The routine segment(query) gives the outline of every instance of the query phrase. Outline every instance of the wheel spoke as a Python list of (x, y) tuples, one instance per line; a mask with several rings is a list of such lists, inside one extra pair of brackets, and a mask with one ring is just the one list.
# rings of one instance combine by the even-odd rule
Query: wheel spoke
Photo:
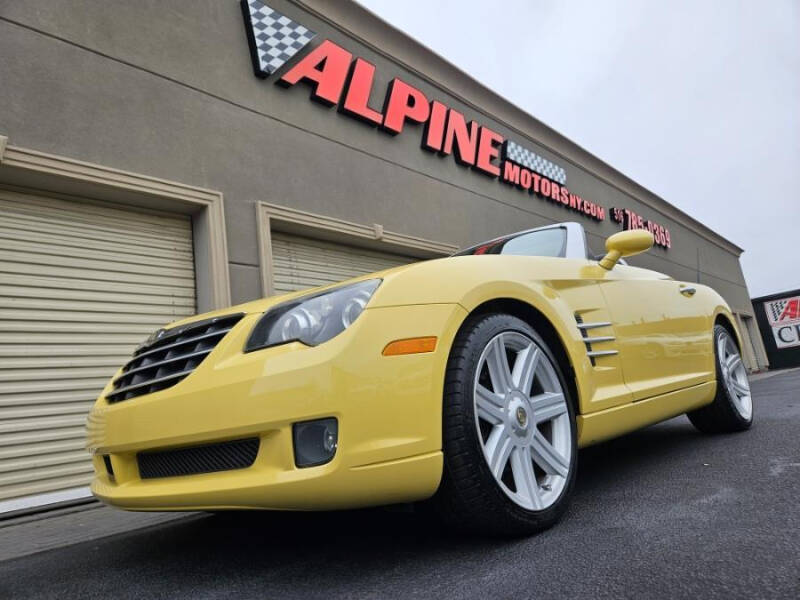
[(549, 421), (567, 412), (566, 402), (563, 394), (548, 392), (531, 397), (531, 404), (534, 414), (534, 421), (537, 423)]
[(496, 478), (500, 478), (507, 463), (513, 447), (512, 439), (503, 425), (497, 425), (490, 434), (485, 445), (485, 452), (490, 469)]
[(745, 385), (740, 382), (735, 378), (731, 377), (731, 384), (736, 392), (741, 395), (749, 395), (750, 391), (749, 387)]
[(518, 352), (511, 376), (512, 384), (524, 393), (529, 395), (534, 378), (535, 373), (539, 362), (540, 350), (535, 344), (531, 343), (525, 348)]
[(737, 354), (732, 354), (726, 358), (726, 362), (728, 369), (732, 372), (738, 368), (742, 363), (741, 357)]
[(496, 337), (491, 343), (490, 349), (486, 357), (486, 362), (493, 388), (496, 393), (504, 393), (511, 388), (512, 378), (506, 352), (502, 333)]
[(720, 335), (717, 342), (717, 352), (720, 360), (724, 365), (725, 358), (727, 354), (727, 348), (725, 336)]
[(514, 449), (511, 456), (511, 464), (512, 472), (517, 494), (524, 498), (529, 500), (535, 510), (542, 509), (542, 504), (539, 495), (539, 486), (534, 472), (531, 453), (529, 447), (519, 447)]
[(541, 432), (537, 430), (533, 437), (532, 445), (533, 459), (544, 471), (550, 474), (566, 477), (568, 473), (569, 466), (568, 462), (564, 456), (560, 454), (544, 436)]
[(483, 419), (494, 425), (498, 425), (504, 421), (504, 414), (503, 410), (504, 404), (504, 400), (503, 396), (496, 394), (480, 384), (476, 385), (475, 399), (478, 413), (478, 417)]

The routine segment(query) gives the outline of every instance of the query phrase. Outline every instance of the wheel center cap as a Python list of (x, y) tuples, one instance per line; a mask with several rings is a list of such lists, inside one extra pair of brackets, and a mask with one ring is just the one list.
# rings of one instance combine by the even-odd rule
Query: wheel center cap
[(528, 418), (527, 413), (522, 406), (518, 406), (516, 410), (516, 416), (517, 422), (521, 428), (525, 428), (527, 424)]
[(507, 409), (508, 425), (517, 436), (524, 437), (528, 434), (528, 426), (530, 422), (529, 410), (526, 399), (521, 394), (513, 393)]

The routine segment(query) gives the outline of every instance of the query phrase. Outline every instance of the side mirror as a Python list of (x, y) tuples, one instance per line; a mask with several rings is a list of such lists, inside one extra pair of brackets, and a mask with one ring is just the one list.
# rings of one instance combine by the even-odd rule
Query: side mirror
[(607, 254), (599, 261), (599, 265), (607, 270), (611, 270), (620, 258), (631, 256), (645, 252), (653, 246), (654, 242), (653, 234), (645, 230), (637, 229), (639, 230), (629, 230), (620, 232), (613, 235), (606, 240), (606, 245)]

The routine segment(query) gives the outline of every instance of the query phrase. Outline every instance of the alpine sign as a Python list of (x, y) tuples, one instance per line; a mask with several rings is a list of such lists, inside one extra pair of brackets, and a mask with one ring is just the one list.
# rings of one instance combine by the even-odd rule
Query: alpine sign
[[(374, 88), (376, 66), (326, 38), (283, 71), (275, 83), (286, 88), (305, 83), (310, 87), (312, 99), (394, 136), (402, 134), (408, 124), (422, 125), (421, 147), (429, 152), (452, 157), (458, 163), (513, 187), (598, 221), (606, 220), (606, 208), (572, 192), (568, 187), (565, 169), (515, 141), (474, 120), (468, 120), (463, 113), (438, 100), (430, 98), (420, 89), (397, 77), (389, 83), (381, 109), (370, 105), (369, 100)], [(241, 0), (255, 72), (261, 78), (271, 75), (286, 64), (316, 37), (315, 32), (267, 6), (259, 0)], [(660, 246), (670, 247), (669, 235), (663, 228), (655, 227), (654, 233)]]

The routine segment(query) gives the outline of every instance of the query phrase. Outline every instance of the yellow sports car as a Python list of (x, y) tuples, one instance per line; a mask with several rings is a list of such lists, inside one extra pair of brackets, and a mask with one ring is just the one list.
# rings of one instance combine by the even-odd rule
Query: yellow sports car
[(481, 244), (453, 256), (392, 269), (323, 288), (261, 300), (180, 321), (151, 335), (108, 383), (88, 418), (88, 440), (96, 473), (91, 489), (103, 502), (129, 510), (337, 509), (428, 500), (444, 521), (457, 528), (512, 535), (531, 533), (553, 524), (565, 510), (576, 475), (577, 449), (683, 413), (703, 432), (741, 431), (752, 425), (752, 402), (735, 322), (725, 301), (712, 289), (625, 264), (622, 258), (649, 250), (654, 240), (648, 231), (623, 231), (607, 239), (607, 254), (598, 260), (589, 254), (581, 225), (565, 223), (514, 234)]

